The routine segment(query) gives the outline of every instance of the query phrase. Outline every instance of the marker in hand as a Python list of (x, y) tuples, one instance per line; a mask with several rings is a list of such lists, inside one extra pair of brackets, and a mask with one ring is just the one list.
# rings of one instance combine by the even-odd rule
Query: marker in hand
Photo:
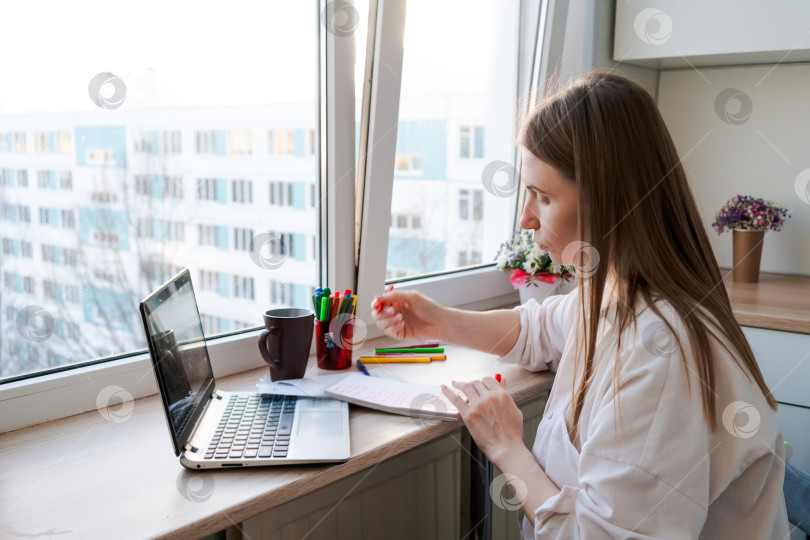
[(502, 377), (500, 373), (497, 373), (495, 376), (495, 378), (498, 383), (502, 383)]
[[(393, 284), (390, 284), (384, 294), (388, 294), (389, 293), (393, 290), (394, 286)], [(380, 302), (376, 310), (376, 313), (379, 313), (382, 309), (382, 305)]]

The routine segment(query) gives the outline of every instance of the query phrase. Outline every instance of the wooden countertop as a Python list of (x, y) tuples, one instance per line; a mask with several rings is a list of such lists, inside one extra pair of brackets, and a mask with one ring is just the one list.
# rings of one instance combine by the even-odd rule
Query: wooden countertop
[(770, 329), (810, 334), (810, 277), (770, 273), (760, 273), (759, 283), (741, 283), (732, 281), (731, 271), (723, 268), (724, 283), (728, 292), (735, 317), (741, 325)]
[[(54, 536), (59, 538), (198, 537), (222, 530), (251, 516), (288, 501), (460, 428), (461, 422), (436, 421), (427, 425), (418, 419), (350, 406), (351, 460), (339, 465), (289, 466), (231, 470), (190, 471), (183, 468), (175, 454), (157, 395), (136, 400), (131, 415), (118, 423), (105, 420), (98, 410), (0, 435), (0, 537)], [(508, 389), (518, 403), (539, 395), (552, 387), (552, 373), (532, 374), (515, 365), (499, 362), (496, 356), (454, 346), (446, 346), (448, 358), (446, 362), (384, 366), (407, 380), (440, 384), (454, 379), (471, 380), (501, 372), (507, 379)], [(253, 390), (257, 379), (267, 373), (266, 367), (217, 380), (217, 386), (225, 390)], [(391, 342), (389, 337), (367, 342), (360, 352), (364, 353)], [(333, 372), (321, 372), (311, 357), (307, 376)], [(189, 491), (201, 494), (197, 502), (190, 500)]]

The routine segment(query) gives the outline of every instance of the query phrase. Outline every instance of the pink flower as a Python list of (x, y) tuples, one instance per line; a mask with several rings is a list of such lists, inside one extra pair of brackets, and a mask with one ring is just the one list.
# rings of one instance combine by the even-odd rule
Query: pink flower
[(510, 275), (510, 280), (515, 290), (529, 283), (534, 279), (541, 282), (549, 284), (555, 284), (561, 276), (549, 273), (541, 273), (533, 276), (520, 269), (514, 269)]
[(514, 269), (510, 276), (510, 280), (512, 284), (514, 289), (517, 289), (524, 285), (531, 277), (528, 273), (520, 269)]

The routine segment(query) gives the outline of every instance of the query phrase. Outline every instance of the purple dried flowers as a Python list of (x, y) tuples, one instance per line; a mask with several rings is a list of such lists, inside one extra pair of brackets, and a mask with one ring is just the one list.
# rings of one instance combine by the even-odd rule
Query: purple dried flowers
[(780, 231), (786, 220), (791, 217), (788, 213), (788, 209), (781, 207), (778, 203), (748, 196), (737, 195), (727, 202), (715, 217), (715, 222), (711, 224), (719, 234), (728, 230), (738, 229), (754, 231), (767, 230)]

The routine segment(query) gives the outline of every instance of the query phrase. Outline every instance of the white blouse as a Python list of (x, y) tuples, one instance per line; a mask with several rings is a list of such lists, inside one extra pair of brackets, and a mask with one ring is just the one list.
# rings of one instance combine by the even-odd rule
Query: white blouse
[[(535, 509), (535, 528), (519, 509), (523, 538), (785, 538), (789, 535), (783, 490), (784, 468), (783, 438), (774, 415), (757, 385), (749, 380), (730, 354), (714, 340), (715, 388), (718, 424), (714, 432), (709, 429), (703, 414), (699, 379), (684, 327), (668, 302), (656, 304), (681, 340), (684, 350), (679, 351), (663, 323), (650, 309), (636, 308), (638, 329), (627, 328), (621, 338), (619, 416), (614, 403), (614, 376), (617, 334), (611, 330), (615, 315), (615, 295), (607, 295), (602, 310), (603, 321), (594, 358), (595, 376), (582, 408), (578, 440), (570, 441), (566, 424), (572, 424), (575, 340), (580, 301), (579, 288), (568, 294), (549, 297), (540, 304), (533, 300), (517, 308), (522, 323), (518, 342), (502, 360), (517, 363), (531, 371), (556, 370), (556, 376), (531, 453), (560, 492)], [(690, 362), (688, 374), (683, 364), (684, 357)]]

